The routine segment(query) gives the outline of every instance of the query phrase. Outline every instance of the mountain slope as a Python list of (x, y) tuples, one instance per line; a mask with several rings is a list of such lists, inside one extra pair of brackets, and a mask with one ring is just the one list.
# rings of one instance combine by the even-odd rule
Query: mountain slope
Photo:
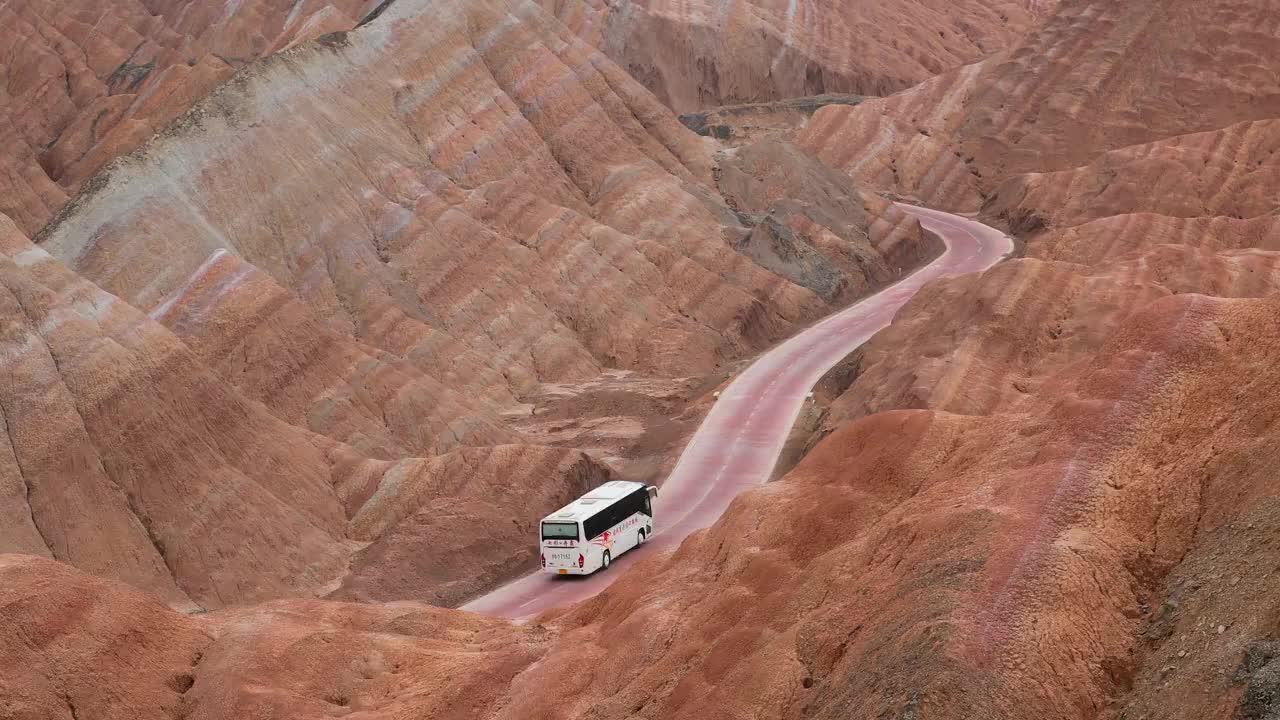
[[(353, 448), (287, 423), (239, 393), (162, 325), (69, 271), (0, 216), (0, 327), (4, 329), (0, 420), (6, 430), (0, 452), (5, 527), (0, 550), (49, 556), (92, 573), (122, 580), (183, 607), (219, 607), (280, 597), (328, 593), (360, 560), (355, 553), (389, 533), (405, 544), (423, 543), (435, 533), (464, 548), (471, 537), (503, 538), (481, 548), (456, 555), (437, 549), (451, 564), (388, 589), (381, 597), (435, 597), (450, 603), (521, 571), (532, 559), (506, 549), (531, 532), (529, 523), (609, 476), (609, 471), (577, 451), (517, 445), (457, 450), (437, 458), (368, 459)], [(403, 578), (420, 558), (404, 556), (380, 562), (389, 576)], [(472, 517), (443, 513), (433, 504), (468, 503), (480, 510)], [(502, 517), (498, 531), (487, 530), (480, 517)], [(380, 521), (366, 520), (375, 509)]]
[(109, 3), (20, 0), (0, 5), (0, 50), (8, 60), (0, 69), (0, 139), (6, 151), (0, 157), (0, 213), (10, 215), (26, 233), (34, 235), (83, 181), (112, 159), (137, 147), (244, 64), (294, 43), (353, 26), (367, 0), (240, 0), (230, 3), (201, 0), (130, 0)]
[(850, 108), (833, 106), (820, 110), (798, 138), (798, 143), (863, 184), (892, 190), (937, 206), (973, 210), (1002, 182), (1017, 173), (1062, 171), (1091, 161), (1104, 152), (1178, 135), (1217, 130), (1242, 122), (1280, 117), (1280, 82), (1273, 39), (1280, 28), (1280, 7), (1270, 0), (1241, 0), (1234, 2), (1111, 3), (1075, 0), (1062, 3), (1045, 23), (1016, 46), (973, 65), (946, 73), (902, 94)]
[(832, 0), (751, 0), (726, 2), (651, 0), (614, 4), (590, 0), (541, 0), (543, 6), (588, 42), (598, 47), (679, 114), (721, 105), (774, 100), (825, 93), (892, 94), (939, 73), (1009, 46), (1042, 19), (1057, 1), (987, 0), (840, 3)]
[[(885, 282), (937, 249), (912, 220), (870, 200), (844, 204), (824, 225), (810, 221), (796, 242), (822, 244), (817, 255), (865, 257), (866, 263), (835, 262), (821, 283), (770, 264), (746, 243), (772, 205), (790, 198), (793, 210), (809, 204), (781, 179), (768, 180), (774, 193), (751, 212), (736, 213), (712, 178), (729, 159), (713, 157), (714, 145), (686, 130), (637, 83), (530, 2), (424, 4), (400, 0), (366, 27), (283, 52), (243, 71), (154, 141), (95, 178), (38, 237), (39, 244), (101, 287), (170, 323), (193, 348), (226, 347), (226, 341), (202, 336), (256, 325), (255, 308), (230, 300), (217, 307), (218, 325), (183, 320), (181, 309), (239, 296), (202, 293), (202, 273), (226, 263), (247, 263), (305, 304), (314, 318), (373, 355), (380, 354), (451, 389), (458, 415), (407, 405), (391, 394), (364, 398), (375, 421), (350, 419), (365, 429), (337, 427), (317, 408), (307, 421), (375, 454), (427, 445), (374, 427), (378, 411), (475, 427), (482, 441), (494, 411), (505, 410), (541, 381), (582, 381), (612, 367), (671, 376), (706, 374)], [(779, 160), (815, 174), (792, 147), (779, 150)], [(450, 396), (440, 389), (420, 395), (415, 405)], [(840, 178), (832, 193), (857, 194)], [(890, 258), (875, 244), (892, 237)], [(356, 394), (339, 386), (335, 398)]]

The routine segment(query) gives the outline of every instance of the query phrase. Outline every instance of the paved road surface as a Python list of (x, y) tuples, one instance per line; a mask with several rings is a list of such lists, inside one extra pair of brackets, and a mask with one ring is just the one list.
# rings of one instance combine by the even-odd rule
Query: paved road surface
[(690, 533), (713, 524), (739, 492), (767, 481), (809, 391), (827, 371), (891, 321), (895, 313), (925, 284), (940, 277), (979, 271), (990, 267), (1012, 250), (1012, 243), (1003, 233), (965, 218), (922, 208), (900, 205), (946, 241), (947, 251), (932, 263), (882, 291), (828, 317), (765, 353), (726, 388), (690, 441), (661, 490), (655, 504), (656, 531), (651, 542), (616, 559), (609, 570), (584, 577), (562, 577), (541, 573), (527, 575), (467, 604), (461, 609), (522, 620), (547, 609), (583, 600), (601, 591), (634, 560), (676, 547)]

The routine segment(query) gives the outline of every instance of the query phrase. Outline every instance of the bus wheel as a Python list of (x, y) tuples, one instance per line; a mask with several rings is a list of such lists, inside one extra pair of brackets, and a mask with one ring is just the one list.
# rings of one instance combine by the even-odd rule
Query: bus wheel
[(601, 570), (607, 570), (610, 564), (611, 557), (609, 551), (605, 551), (603, 555), (602, 566)]
[(638, 531), (638, 545), (643, 545), (646, 540), (646, 532), (642, 529)]

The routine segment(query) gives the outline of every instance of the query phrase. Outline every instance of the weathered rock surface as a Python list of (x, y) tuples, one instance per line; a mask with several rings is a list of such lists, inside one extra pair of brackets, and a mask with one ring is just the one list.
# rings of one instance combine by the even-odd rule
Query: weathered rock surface
[(1280, 116), (1280, 78), (1273, 41), (1280, 29), (1275, 4), (1266, 0), (1229, 2), (1115, 3), (1075, 0), (1062, 3), (1044, 24), (1013, 47), (975, 64), (943, 74), (896, 96), (868, 102), (854, 108), (833, 106), (818, 111), (796, 141), (864, 186), (888, 189), (939, 207), (974, 211), (1004, 181), (1018, 173), (1063, 171), (1089, 163), (1108, 151)]
[(530, 538), (537, 538), (540, 518), (612, 478), (608, 469), (579, 452), (526, 446), (461, 449), (427, 461), (409, 460), (390, 467), (380, 478), (372, 495), (359, 505), (351, 520), (351, 536), (372, 542), (353, 557), (351, 570), (331, 597), (339, 599), (384, 600), (414, 599), (444, 606), (456, 605), (538, 566), (537, 548)]
[[(833, 717), (911, 713), (918, 717), (1096, 717), (1142, 675), (1138, 635), (1146, 624), (1143, 609), (1159, 605), (1165, 573), (1189, 559), (1274, 542), (1267, 515), (1241, 516), (1243, 506), (1264, 511), (1276, 468), (1273, 431), (1279, 376), (1270, 360), (1280, 347), (1276, 299), (1224, 299), (1185, 295), (1160, 298), (1122, 323), (1094, 353), (1056, 377), (1057, 391), (1032, 397), (1016, 412), (974, 417), (927, 410), (886, 412), (841, 426), (784, 479), (741, 496), (717, 525), (689, 539), (677, 552), (638, 563), (606, 592), (570, 612), (521, 628), (413, 605), (363, 606), (293, 601), (184, 620), (212, 637), (187, 697), (198, 706), (192, 717), (279, 716), (286, 704), (322, 709), (323, 698), (379, 718), (437, 709), (440, 717), (539, 718), (651, 713), (665, 717)], [(1220, 606), (1206, 608), (1212, 623), (1222, 616), (1238, 631), (1170, 637), (1161, 648), (1222, 646), (1212, 657), (1242, 659), (1275, 611), (1276, 595), (1249, 583), (1254, 621)], [(1244, 567), (1233, 562), (1221, 572), (1201, 571), (1194, 596), (1184, 592), (1170, 621), (1176, 624), (1206, 598), (1223, 596)], [(1238, 687), (1229, 680), (1177, 696), (1201, 707), (1231, 707)], [(139, 612), (117, 592), (98, 591), (102, 613), (117, 623)], [(158, 688), (181, 656), (130, 676), (141, 687)], [(89, 581), (66, 573), (53, 579), (64, 597)], [(9, 603), (5, 612), (40, 617), (41, 605)], [(16, 662), (39, 668), (37, 652), (19, 644)], [(1224, 398), (1221, 389), (1228, 377), (1240, 380), (1238, 392)], [(157, 604), (146, 622), (175, 621)], [(1243, 413), (1235, 397), (1250, 399)]]
[(265, 404), (281, 419), (349, 444), (366, 455), (388, 459), (413, 455), (433, 455), (462, 445), (489, 445), (514, 441), (517, 437), (484, 401), (455, 392), (405, 360), (362, 344), (324, 322), (311, 308), (274, 282), (270, 276), (229, 252), (216, 251), (172, 298), (153, 309), (152, 317), (169, 328), (204, 362), (246, 395)]
[[(938, 251), (913, 222), (876, 197), (808, 212), (807, 189), (787, 182), (837, 182), (841, 195), (857, 195), (848, 182), (785, 144), (762, 150), (784, 174), (760, 179), (771, 194), (761, 212), (790, 198), (787, 225), (831, 265), (797, 273), (765, 253), (732, 250), (759, 222), (738, 212), (713, 177), (726, 165), (713, 158), (715, 144), (690, 132), (635, 81), (533, 4), (498, 0), (430, 5), (402, 0), (356, 31), (281, 52), (244, 71), (149, 144), (98, 177), (41, 233), (39, 244), (101, 287), (162, 320), (233, 382), (286, 418), (379, 457), (444, 450), (451, 444), (500, 441), (492, 419), (542, 382), (581, 382), (614, 368), (660, 375), (704, 375), (775, 340)], [(246, 377), (235, 352), (261, 345), (282, 361)], [(344, 337), (336, 343), (297, 325), (303, 317)], [(380, 360), (387, 370), (354, 363), (355, 352)], [(363, 387), (369, 373), (381, 386)]]
[[(347, 599), (458, 598), (509, 570), (492, 542), (516, 542), (557, 489), (528, 480), (556, 474), (567, 496), (601, 469), (569, 450), (456, 448), (437, 458), (399, 459), (412, 448), (501, 441), (494, 413), (531, 395), (588, 384), (608, 368), (698, 376), (765, 344), (841, 299), (840, 277), (856, 292), (893, 278), (899, 260), (926, 257), (932, 245), (862, 183), (997, 218), (1028, 233), (1023, 258), (926, 288), (863, 352), (826, 420), (827, 434), (786, 477), (740, 496), (722, 519), (669, 554), (642, 559), (595, 599), (520, 627), (412, 603), (356, 604), (294, 599), (183, 618), (134, 592), (32, 556), (0, 559), (1, 657), (23, 671), (8, 694), (54, 718), (75, 707), (176, 707), (191, 719), (357, 713), (373, 718), (951, 718), (1268, 717), (1275, 709), (1280, 602), (1275, 573), (1280, 395), (1280, 258), (1272, 161), (1279, 9), (1272, 0), (1120, 3), (1072, 0), (1023, 46), (891, 98), (819, 112), (794, 142), (762, 142), (714, 153), (612, 65), (528, 3), (434, 3), (429, 25), (401, 0), (365, 29), (290, 50), (244, 74), (163, 139), (118, 166), (41, 237), (43, 248), (173, 329), (126, 310), (90, 324), (107, 295), (16, 238), (0, 267), (0, 286), (24, 303), (7, 313), (13, 388), (32, 388), (38, 371), (55, 381), (2, 398), (11, 447), (3, 531), (14, 550), (43, 553), (41, 491), (72, 470), (109, 502), (85, 445), (92, 444), (107, 477), (152, 461), (97, 450), (126, 421), (90, 402), (126, 370), (174, 354), (201, 371), (178, 382), (148, 375), (137, 401), (167, 410), (136, 448), (189, 444), (184, 423), (221, 429), (221, 415), (183, 400), (188, 385), (239, 414), (217, 448), (256, 459), (247, 470), (209, 452), (209, 464), (249, 477), (297, 445), (291, 488), (323, 486), (307, 507), (322, 559), (337, 558), (323, 588)], [(189, 586), (158, 569), (170, 557), (137, 533), (128, 567), (85, 555), (79, 565), (180, 600)], [(248, 373), (223, 351), (245, 334), (282, 364)], [(90, 348), (51, 368), (33, 348)], [(95, 519), (127, 538), (134, 523), (123, 509)], [(163, 648), (122, 628), (154, 628), (174, 640)], [(530, 512), (497, 531), (498, 503)], [(359, 394), (365, 365), (381, 380)]]
[[(180, 606), (218, 607), (281, 597), (327, 593), (351, 571), (359, 575), (372, 555), (390, 588), (365, 594), (391, 599), (428, 598), (449, 603), (531, 567), (529, 554), (509, 551), (538, 518), (609, 477), (608, 470), (576, 450), (519, 445), (463, 449), (431, 459), (370, 460), (355, 449), (292, 424), (245, 397), (163, 326), (73, 273), (0, 217), (0, 359), (0, 425), (5, 431), (0, 449), (1, 550), (46, 555), (99, 575), (123, 580)], [(419, 551), (378, 555), (380, 543)]]
[(544, 7), (591, 44), (596, 45), (679, 114), (722, 105), (760, 102), (827, 93), (889, 94), (1009, 46), (1042, 19), (1057, 4), (1056, 0), (912, 0), (908, 2), (844, 2), (840, 0), (733, 0), (729, 2), (653, 0), (612, 4), (598, 0), (539, 0)]
[(194, 619), (172, 610), (157, 597), (115, 582), (91, 577), (64, 564), (26, 555), (0, 555), (0, 611), (5, 619), (0, 625), (0, 697), (0, 709), (7, 717), (40, 719), (74, 717), (119, 720), (164, 714), (178, 717), (185, 703), (183, 694), (190, 689), (210, 638)]
[(417, 603), (374, 605), (295, 600), (185, 617), (149, 596), (116, 583), (93, 578), (60, 564), (27, 556), (0, 555), (0, 659), (7, 671), (0, 679), (0, 708), (15, 718), (101, 718), (111, 720), (163, 716), (206, 720), (244, 718), (324, 717), (377, 707), (388, 717), (466, 718), (472, 716), (486, 688), (501, 687), (531, 660), (546, 634), (538, 629), (516, 630), (506, 623)]
[[(857, 380), (832, 406), (824, 425), (829, 430), (867, 414), (901, 408), (928, 408), (973, 416), (1014, 410), (1030, 396), (1060, 389), (1045, 385), (1051, 377), (1092, 354), (1120, 326), (1151, 303), (1165, 297), (1193, 293), (1232, 298), (1261, 298), (1280, 290), (1280, 239), (1274, 235), (1278, 223), (1266, 222), (1267, 241), (1251, 245), (1254, 234), (1240, 227), (1245, 221), (1208, 223), (1151, 216), (1122, 216), (1106, 226), (1126, 223), (1140, 227), (1153, 244), (1134, 250), (1116, 248), (1092, 258), (1094, 248), (1085, 246), (1078, 257), (1057, 235), (1028, 245), (1028, 258), (1006, 262), (985, 273), (946, 281), (926, 288), (902, 310), (896, 323), (865, 345), (858, 359)], [(1090, 237), (1109, 242), (1118, 237), (1101, 224), (1089, 229)], [(1161, 237), (1152, 218), (1169, 225), (1185, 223), (1186, 227)], [(1191, 244), (1176, 243), (1197, 226), (1206, 231)]]
[(0, 73), (0, 206), (27, 234), (33, 234), (55, 213), (77, 186), (109, 161), (133, 149), (170, 122), (245, 63), (295, 43), (354, 26), (369, 0), (238, 0), (224, 3), (205, 0), (133, 0), (105, 3), (87, 1), (19, 0), (0, 6), (0, 53), (8, 58)]
[(983, 209), (985, 215), (1003, 218), (1010, 226), (1031, 229), (1082, 224), (1092, 220), (1123, 214), (1144, 213), (1187, 218), (1220, 216), (1239, 219), (1270, 215), (1280, 207), (1280, 119), (1239, 123), (1219, 130), (1176, 137), (1105, 153), (1086, 166), (1051, 173), (1016, 175), (1000, 186)]
[(860, 95), (829, 93), (820, 95), (786, 99), (768, 102), (712, 107), (704, 110), (680, 115), (680, 121), (699, 135), (712, 137), (731, 147), (736, 147), (764, 140), (775, 139), (804, 126), (819, 108), (834, 104), (856, 106), (869, 98)]
[[(98, 574), (119, 578), (172, 600), (217, 605), (303, 592), (328, 580), (341, 569), (346, 555), (340, 544), (345, 516), (331, 488), (342, 468), (316, 438), (282, 422), (227, 388), (226, 383), (201, 365), (178, 339), (129, 305), (95, 287), (25, 240), (10, 223), (0, 250), (6, 381), (1, 386), (9, 482), (25, 492), (15, 510), (25, 507), (40, 544), (54, 557)], [(33, 537), (9, 549), (26, 549)]]
[[(10, 338), (2, 402), (9, 453), (1, 550), (45, 555), (152, 592), (181, 607), (225, 607), (282, 597), (326, 595), (372, 600), (423, 599), (452, 604), (531, 567), (532, 522), (612, 472), (573, 447), (530, 446), (506, 418), (545, 383), (587, 383), (613, 368), (698, 378), (884, 283), (938, 250), (915, 223), (785, 143), (740, 148), (736, 158), (714, 158), (714, 144), (688, 131), (645, 90), (530, 2), (417, 3), (400, 0), (359, 29), (299, 45), (276, 26), (329, 27), (336, 16), (320, 5), (300, 4), (284, 19), (267, 4), (227, 7), (223, 25), (201, 5), (139, 21), (171, 41), (134, 59), (207, 52), (279, 53), (246, 68), (166, 129), (86, 184), (32, 245), (6, 218), (0, 267), (11, 301), (3, 315)], [(663, 461), (643, 455), (678, 444), (685, 427), (612, 447), (646, 462), (651, 477)], [(21, 11), (84, 32), (72, 8)], [(176, 31), (163, 18), (187, 18)]]

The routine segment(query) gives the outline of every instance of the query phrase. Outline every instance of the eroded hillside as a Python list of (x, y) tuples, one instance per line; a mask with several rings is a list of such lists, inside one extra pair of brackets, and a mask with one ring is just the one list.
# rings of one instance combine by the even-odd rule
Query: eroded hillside
[(7, 58), (0, 71), (0, 212), (13, 218), (24, 231), (33, 235), (62, 205), (79, 184), (112, 159), (137, 147), (245, 64), (270, 53), (329, 32), (352, 28), (370, 0), (239, 0), (223, 3), (194, 0), (126, 0), (115, 2), (24, 0), (0, 6), (0, 52)]
[(596, 45), (676, 112), (686, 113), (723, 105), (753, 103), (826, 93), (892, 94), (952, 68), (967, 64), (1012, 44), (1041, 21), (1058, 0), (911, 0), (907, 2), (845, 2), (838, 0), (731, 0), (727, 2), (651, 0), (615, 4), (598, 0), (539, 0), (544, 7), (589, 43)]
[[(3, 383), (0, 387), (0, 423), (5, 431), (0, 450), (5, 550), (52, 557), (92, 573), (128, 582), (182, 607), (219, 607), (286, 596), (324, 594), (378, 566), (398, 585), (393, 591), (365, 590), (372, 598), (428, 597), (448, 605), (521, 571), (531, 561), (532, 550), (518, 548), (538, 517), (609, 477), (609, 470), (574, 450), (522, 445), (456, 449), (440, 457), (373, 460), (349, 446), (287, 423), (236, 390), (162, 325), (68, 270), (7, 222), (0, 230), (0, 315), (3, 319)], [(417, 544), (431, 544), (439, 561), (429, 566), (407, 550)], [(440, 515), (440, 505), (466, 507), (466, 513)], [(381, 545), (396, 544), (401, 554), (388, 557)], [(483, 535), (487, 545), (462, 551)]]
[(973, 211), (1004, 181), (1016, 173), (1064, 171), (1090, 162), (1105, 152), (1198, 132), (1217, 131), (1245, 121), (1273, 119), (1280, 114), (1280, 81), (1273, 72), (1280, 15), (1271, 0), (1106, 4), (1083, 0), (1062, 2), (1050, 20), (1015, 46), (978, 63), (936, 77), (904, 93), (853, 108), (831, 107), (818, 111), (797, 142), (867, 186), (884, 188), (940, 206)]
[[(785, 145), (769, 148), (770, 162), (750, 169), (769, 190), (753, 198), (745, 181), (726, 191), (712, 177), (743, 174), (740, 160), (714, 157), (712, 143), (691, 133), (618, 68), (529, 3), (444, 3), (425, 15), (415, 3), (398, 2), (371, 25), (275, 56), (243, 72), (149, 145), (100, 176), (40, 235), (39, 243), (85, 277), (162, 321), (239, 385), (289, 419), (375, 454), (445, 449), (450, 441), (492, 441), (492, 417), (544, 381), (589, 380), (609, 367), (668, 375), (700, 375), (767, 344), (896, 276), (939, 249), (905, 216)], [(347, 365), (355, 352), (387, 366), (370, 372), (385, 388), (363, 393), (363, 377), (337, 371), (308, 379), (284, 379), (299, 366)], [(426, 421), (444, 436), (425, 445), (405, 428)], [(778, 247), (810, 259), (804, 268), (777, 261)], [(247, 375), (241, 351), (270, 359)], [(804, 183), (821, 184), (829, 200), (809, 200)], [(320, 326), (343, 340), (316, 342)], [(314, 391), (324, 383), (337, 386), (317, 402)], [(318, 330), (298, 333), (300, 321)]]
[[(783, 142), (725, 152), (685, 128), (642, 87), (532, 3), (491, 2), (394, 3), (356, 30), (322, 33), (314, 43), (272, 40), (325, 7), (296, 3), (285, 18), (269, 4), (213, 10), (202, 5), (104, 10), (99, 31), (80, 27), (88, 12), (33, 4), (5, 9), (94, 39), (120, 15), (164, 41), (144, 42), (138, 55), (173, 60), (183, 53), (278, 53), (244, 68), (142, 146), (95, 174), (35, 238), (4, 218), (10, 350), (3, 406), (10, 456), (5, 512), (14, 518), (0, 550), (41, 554), (158, 594), (182, 608), (216, 608), (291, 596), (426, 600), (450, 606), (529, 568), (536, 561), (527, 541), (533, 518), (617, 471), (656, 481), (701, 411), (679, 422), (667, 419), (719, 382), (731, 364), (828, 312), (891, 282), (942, 249), (914, 220)], [(555, 424), (557, 386), (582, 394), (599, 417), (576, 435)], [(614, 407), (601, 383), (639, 394), (629, 409)], [(25, 107), (33, 119), (50, 108), (33, 101)]]
[[(892, 97), (822, 110), (795, 136), (725, 147), (687, 132), (640, 85), (533, 4), (489, 0), (418, 18), (411, 0), (399, 0), (374, 24), (259, 64), (85, 193), (32, 248), (11, 229), (0, 281), (21, 304), (6, 314), (15, 378), (4, 412), (17, 460), (8, 493), (38, 511), (65, 466), (115, 469), (149, 461), (99, 449), (128, 425), (96, 400), (117, 375), (172, 355), (200, 370), (176, 389), (207, 394), (239, 420), (218, 445), (220, 470), (246, 486), (269, 486), (274, 453), (297, 448), (289, 489), (318, 488), (288, 508), (305, 516), (338, 597), (361, 601), (475, 589), (467, 566), (425, 557), (428, 547), (469, 540), (434, 519), (489, 517), (554, 501), (546, 487), (484, 513), (468, 489), (516, 491), (501, 450), (448, 449), (468, 435), (487, 445), (535, 424), (504, 426), (499, 409), (531, 394), (638, 373), (707, 374), (888, 280), (937, 250), (879, 194), (896, 194), (1005, 225), (1021, 235), (1022, 255), (984, 273), (931, 283), (846, 365), (851, 380), (828, 409), (819, 441), (786, 477), (740, 495), (717, 523), (672, 551), (639, 560), (596, 598), (517, 625), (414, 603), (344, 603), (295, 598), (183, 616), (158, 599), (178, 587), (135, 531), (139, 580), (80, 561), (87, 573), (41, 559), (39, 532), (13, 511), (17, 554), (0, 558), (0, 662), (19, 671), (0, 678), (0, 691), (21, 716), (135, 717), (147, 707), (194, 719), (356, 714), (381, 718), (1027, 718), (1264, 718), (1276, 715), (1280, 436), (1280, 237), (1275, 147), (1280, 105), (1279, 5), (1273, 0), (1066, 1), (1023, 43)], [(511, 449), (559, 466), (565, 494), (597, 466), (572, 450)], [(224, 421), (174, 393), (137, 400), (197, 427)], [(187, 442), (184, 423), (150, 424), (143, 448)], [(286, 445), (240, 447), (244, 432), (282, 425)], [(52, 363), (40, 347), (104, 357), (112, 363)], [(13, 415), (59, 418), (55, 443)], [(285, 363), (241, 361), (239, 338)], [(138, 385), (157, 396), (172, 387), (154, 373)], [(590, 406), (565, 390), (559, 414)], [(83, 463), (50, 447), (93, 447)], [(103, 514), (130, 529), (141, 513)], [(508, 552), (485, 555), (496, 578)], [(444, 456), (394, 460), (420, 447)]]

